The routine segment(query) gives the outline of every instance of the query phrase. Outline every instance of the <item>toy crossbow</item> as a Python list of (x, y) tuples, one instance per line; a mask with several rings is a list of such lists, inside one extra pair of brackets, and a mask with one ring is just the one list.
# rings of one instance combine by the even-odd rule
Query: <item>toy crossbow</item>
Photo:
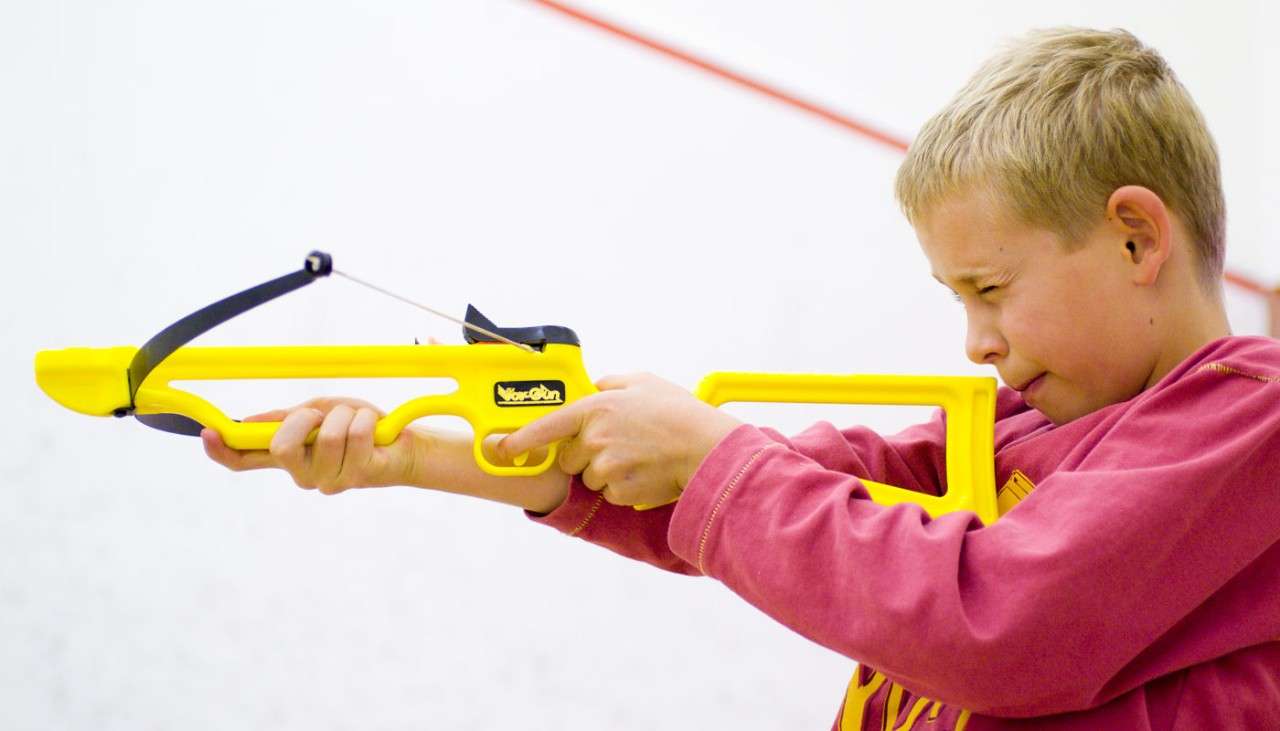
[[(206, 427), (216, 430), (228, 446), (237, 449), (267, 449), (281, 423), (235, 421), (205, 399), (170, 385), (172, 381), (291, 378), (450, 378), (458, 384), (455, 392), (413, 398), (387, 413), (375, 425), (374, 442), (389, 445), (415, 419), (433, 415), (459, 416), (474, 429), (474, 459), (482, 470), (501, 477), (541, 474), (555, 462), (559, 445), (553, 445), (539, 464), (494, 465), (480, 448), (489, 435), (511, 433), (555, 409), (597, 392), (583, 365), (579, 338), (564, 326), (499, 328), (470, 304), (462, 321), (335, 270), (329, 254), (315, 251), (306, 256), (304, 268), (234, 294), (176, 321), (139, 347), (75, 348), (39, 351), (35, 359), (36, 381), (48, 396), (69, 409), (93, 416), (133, 417), (149, 427), (195, 437)], [(941, 406), (946, 413), (946, 493), (938, 497), (863, 479), (873, 499), (885, 505), (911, 501), (933, 516), (959, 510), (974, 511), (987, 525), (998, 517), (993, 468), (994, 378), (882, 375), (824, 375), (717, 372), (704, 377), (694, 395), (714, 407), (733, 402), (820, 403)], [(190, 347), (185, 345), (197, 336), (246, 311), (334, 273), (463, 325), (465, 345)]]

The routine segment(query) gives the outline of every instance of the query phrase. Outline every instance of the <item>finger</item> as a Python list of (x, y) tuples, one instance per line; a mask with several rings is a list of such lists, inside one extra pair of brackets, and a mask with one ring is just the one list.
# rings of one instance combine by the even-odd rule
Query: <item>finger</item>
[(276, 467), (276, 461), (268, 451), (262, 450), (236, 450), (227, 446), (218, 432), (210, 428), (206, 428), (201, 431), (201, 439), (206, 454), (214, 461), (234, 471), (240, 471)]
[(372, 409), (362, 408), (355, 413), (348, 431), (343, 466), (339, 479), (348, 483), (350, 478), (362, 476), (368, 471), (373, 456), (374, 448), (373, 433), (378, 417)]
[(625, 375), (610, 375), (603, 377), (596, 382), (597, 389), (603, 391), (625, 388), (633, 384), (638, 376), (638, 374), (629, 374)]
[(527, 453), (538, 447), (544, 446), (579, 433), (585, 415), (590, 409), (590, 397), (574, 403), (530, 423), (503, 438), (497, 445), (498, 456), (508, 459)]
[(597, 458), (584, 472), (582, 476), (584, 483), (601, 492), (607, 502), (614, 505), (629, 506), (637, 504), (637, 484), (631, 471), (622, 469), (618, 463), (607, 458)]
[(621, 506), (631, 505), (616, 487), (606, 485), (601, 491), (605, 501), (612, 505)]
[(581, 473), (581, 478), (584, 484), (589, 488), (595, 491), (601, 491), (607, 488), (609, 481), (605, 470), (602, 470), (599, 464), (593, 462), (586, 467)]
[(386, 414), (375, 405), (361, 399), (345, 397), (319, 397), (308, 400), (301, 406), (320, 410), (323, 414), (327, 414), (340, 405), (344, 405), (356, 410), (360, 408), (368, 408), (377, 413), (380, 417)]
[(612, 504), (632, 506), (645, 502), (641, 497), (641, 482), (636, 479), (634, 475), (628, 472), (611, 474), (608, 481), (608, 488), (609, 494), (606, 495), (606, 501), (613, 500)]
[(308, 476), (308, 456), (305, 441), (313, 429), (320, 425), (324, 417), (320, 411), (308, 408), (301, 408), (287, 415), (271, 440), (269, 451), (280, 466), (290, 472), (296, 481), (305, 480)]
[(562, 471), (570, 475), (581, 474), (589, 465), (594, 452), (588, 448), (580, 438), (573, 438), (564, 442), (558, 458), (558, 463)]
[(346, 449), (348, 433), (356, 412), (350, 407), (342, 403), (327, 414), (320, 426), (320, 430), (312, 449), (311, 465), (310, 469), (313, 479), (320, 487), (322, 492), (329, 492), (329, 487), (335, 483), (342, 470)]

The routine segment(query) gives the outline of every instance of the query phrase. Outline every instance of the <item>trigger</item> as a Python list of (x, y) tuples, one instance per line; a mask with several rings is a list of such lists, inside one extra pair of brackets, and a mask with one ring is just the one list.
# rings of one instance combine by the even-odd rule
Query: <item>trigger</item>
[(525, 452), (518, 455), (513, 458), (513, 464), (516, 466), (524, 466), (527, 461), (529, 456), (529, 452)]

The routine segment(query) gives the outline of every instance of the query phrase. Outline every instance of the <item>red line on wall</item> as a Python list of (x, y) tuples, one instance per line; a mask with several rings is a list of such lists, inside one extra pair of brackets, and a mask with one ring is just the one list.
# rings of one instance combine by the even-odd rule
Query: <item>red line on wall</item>
[(1241, 289), (1255, 293), (1267, 297), (1280, 297), (1280, 290), (1267, 287), (1259, 282), (1250, 278), (1231, 272), (1226, 272), (1223, 277), (1228, 283), (1232, 284)]
[[(704, 71), (721, 79), (763, 95), (828, 121), (848, 130), (903, 152), (908, 149), (909, 143), (904, 140), (775, 87), (726, 68), (708, 60), (589, 13), (554, 0), (528, 0), (533, 3), (554, 11), (560, 14)], [(1225, 281), (1241, 289), (1261, 296), (1268, 301), (1273, 310), (1280, 308), (1280, 289), (1269, 287), (1242, 275), (1225, 272)], [(1280, 323), (1272, 322), (1272, 328), (1280, 335)]]
[(588, 13), (553, 0), (529, 0), (534, 3), (633, 43), (641, 45), (668, 57), (700, 69), (715, 76), (816, 116), (851, 131), (903, 152), (908, 148), (908, 142), (864, 123), (820, 106), (798, 96), (726, 68), (702, 58)]

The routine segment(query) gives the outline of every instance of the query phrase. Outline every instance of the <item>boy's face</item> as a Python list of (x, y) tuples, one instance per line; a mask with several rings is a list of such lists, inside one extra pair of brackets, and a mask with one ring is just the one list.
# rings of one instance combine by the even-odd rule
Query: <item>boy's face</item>
[(915, 229), (934, 276), (955, 293), (963, 304), (968, 324), (966, 347), (968, 357), (976, 363), (995, 365), (1004, 384), (1021, 391), (1025, 401), (1058, 425), (1131, 397), (1150, 384), (1156, 364), (1157, 346), (1140, 290), (1133, 282), (1124, 233), (1101, 220), (1082, 246), (1068, 253), (1054, 233), (1020, 224), (989, 196), (977, 193), (951, 195), (920, 221)]

